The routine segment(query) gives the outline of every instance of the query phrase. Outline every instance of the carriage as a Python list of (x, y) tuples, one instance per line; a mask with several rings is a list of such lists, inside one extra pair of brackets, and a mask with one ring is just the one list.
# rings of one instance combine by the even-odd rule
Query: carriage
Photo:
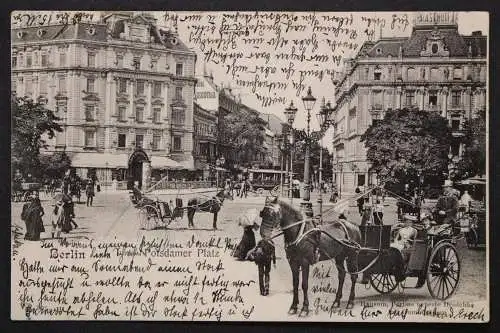
[(174, 208), (171, 208), (173, 202), (169, 203), (159, 200), (158, 198), (152, 199), (145, 197), (143, 200), (138, 212), (140, 224), (140, 228), (146, 230), (152, 230), (160, 227), (165, 228), (174, 220), (177, 218), (182, 218), (183, 214), (182, 199), (176, 197), (176, 204)]
[(14, 186), (13, 191), (12, 198), (14, 202), (22, 202), (22, 201), (26, 202), (32, 194), (36, 194), (39, 195), (39, 191), (41, 187), (41, 183), (20, 183), (20, 186)]
[[(391, 226), (381, 226), (369, 225), (361, 228), (362, 238), (362, 243), (357, 255), (358, 267), (364, 267), (360, 272), (367, 276), (370, 284), (378, 293), (385, 294), (392, 292), (399, 286), (403, 288), (422, 288), (426, 283), (430, 294), (434, 299), (446, 300), (456, 291), (460, 277), (460, 260), (456, 245), (457, 241), (462, 237), (458, 229), (449, 224), (433, 225), (428, 228), (423, 224), (419, 223), (410, 216), (406, 216), (407, 224), (395, 226), (395, 230), (391, 230)], [(413, 237), (406, 240), (404, 245), (401, 249), (391, 246), (391, 242), (391, 234), (398, 234), (403, 228), (410, 228), (415, 231)], [(407, 278), (418, 278), (415, 286), (409, 286), (405, 283)], [(403, 261), (393, 260), (401, 254)]]

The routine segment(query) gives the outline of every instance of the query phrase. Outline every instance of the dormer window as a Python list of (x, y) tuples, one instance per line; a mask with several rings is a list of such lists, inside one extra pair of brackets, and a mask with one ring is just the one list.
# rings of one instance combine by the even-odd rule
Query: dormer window
[(437, 53), (439, 48), (438, 49), (438, 45), (437, 43), (433, 43), (431, 47), (431, 51), (434, 55), (435, 54)]
[(376, 54), (379, 55), (383, 54), (382, 53), (382, 52), (381, 48), (377, 48), (376, 50)]

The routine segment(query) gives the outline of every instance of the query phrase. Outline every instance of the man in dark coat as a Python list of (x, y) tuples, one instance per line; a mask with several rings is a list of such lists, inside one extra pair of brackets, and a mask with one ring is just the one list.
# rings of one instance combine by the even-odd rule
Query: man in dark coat
[(436, 222), (439, 224), (454, 224), (457, 218), (458, 208), (458, 199), (456, 196), (456, 190), (454, 190), (450, 181), (446, 181), (444, 187), (444, 192), (438, 199), (434, 210)]

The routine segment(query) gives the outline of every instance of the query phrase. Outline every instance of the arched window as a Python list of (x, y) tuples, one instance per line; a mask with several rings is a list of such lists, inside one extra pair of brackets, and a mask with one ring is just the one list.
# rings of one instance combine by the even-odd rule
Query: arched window
[(374, 80), (379, 81), (381, 80), (382, 76), (382, 71), (380, 67), (378, 66), (377, 65), (374, 71)]

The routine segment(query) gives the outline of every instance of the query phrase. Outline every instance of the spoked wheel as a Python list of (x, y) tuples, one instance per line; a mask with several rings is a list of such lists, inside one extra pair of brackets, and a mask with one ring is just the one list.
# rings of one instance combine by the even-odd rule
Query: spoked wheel
[(396, 289), (399, 283), (396, 280), (395, 276), (391, 274), (387, 273), (380, 273), (378, 274), (371, 274), (370, 277), (370, 283), (373, 288), (378, 292), (382, 294), (386, 294), (390, 293)]
[(146, 230), (151, 230), (157, 227), (158, 224), (160, 219), (159, 218), (159, 214), (156, 208), (152, 206), (148, 205), (146, 205), (140, 209), (138, 215), (139, 213), (140, 228)]
[(456, 290), (459, 282), (460, 274), (460, 260), (456, 249), (451, 243), (441, 243), (431, 252), (427, 269), (427, 287), (432, 297), (437, 299), (444, 300), (448, 299)]

